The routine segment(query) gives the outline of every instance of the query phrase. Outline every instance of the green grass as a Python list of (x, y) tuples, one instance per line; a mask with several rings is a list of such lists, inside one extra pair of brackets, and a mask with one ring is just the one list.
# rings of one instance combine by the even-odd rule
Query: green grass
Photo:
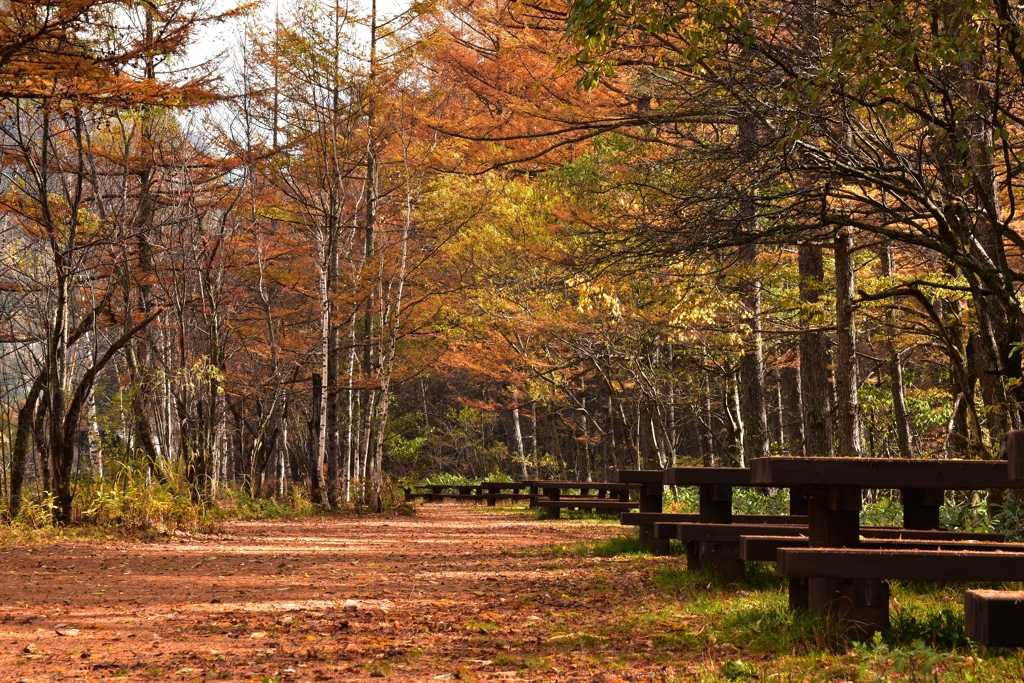
[(676, 661), (702, 656), (708, 669), (665, 680), (738, 681), (884, 681), (915, 682), (1024, 680), (1024, 654), (1017, 651), (984, 648), (969, 641), (964, 633), (962, 603), (965, 585), (892, 582), (891, 629), (867, 643), (853, 643), (835, 620), (788, 609), (787, 585), (770, 563), (751, 563), (743, 580), (728, 585), (708, 573), (687, 571), (679, 562), (670, 560), (650, 573), (650, 583), (655, 592), (645, 610), (634, 610), (621, 618), (619, 628), (635, 639), (647, 638)]
[[(602, 511), (592, 512), (586, 510), (582, 510), (562, 509), (560, 512), (560, 519), (565, 520), (592, 520), (612, 524), (620, 524), (619, 512)], [(539, 520), (549, 520), (548, 510), (542, 508), (532, 508), (532, 514)]]
[(559, 544), (546, 549), (546, 551), (556, 555), (579, 557), (612, 557), (650, 555), (651, 551), (639, 539), (636, 535), (622, 535), (599, 541), (583, 541), (565, 544)]

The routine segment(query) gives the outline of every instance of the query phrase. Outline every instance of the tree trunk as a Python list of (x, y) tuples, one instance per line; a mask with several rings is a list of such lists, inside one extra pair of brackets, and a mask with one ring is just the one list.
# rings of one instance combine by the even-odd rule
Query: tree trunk
[(794, 456), (802, 456), (804, 452), (803, 416), (801, 400), (799, 368), (788, 364), (779, 371), (782, 400), (782, 421), (785, 444), (785, 452)]
[[(893, 341), (897, 335), (898, 321), (899, 316), (895, 306), (891, 305), (887, 316), (890, 329), (885, 346), (885, 350), (888, 357), (888, 366), (890, 378), (894, 421), (898, 450), (901, 458), (912, 458), (912, 440), (910, 424), (906, 409), (902, 368), (902, 363), (898, 349)], [(891, 277), (893, 273), (892, 253), (893, 247), (890, 241), (880, 248), (880, 257), (882, 274), (887, 277)]]
[(537, 404), (534, 400), (531, 405), (531, 429), (532, 435), (531, 450), (531, 454), (535, 469), (535, 479), (541, 479), (540, 466), (540, 461), (538, 455), (538, 433)]
[(784, 417), (784, 413), (782, 393), (781, 374), (777, 371), (772, 372), (773, 378), (770, 394), (772, 403), (772, 409), (769, 414), (769, 431), (772, 440), (781, 448), (785, 446)]
[(528, 467), (521, 427), (520, 411), (517, 405), (512, 411), (513, 433), (515, 445), (519, 458), (521, 466), (521, 475), (523, 480), (529, 479)]
[(322, 420), (323, 412), (323, 387), (321, 374), (314, 374), (312, 378), (312, 412), (310, 424), (309, 470), (310, 476), (311, 496), (313, 500), (323, 504), (327, 502), (326, 493), (323, 484), (323, 456), (322, 439), (323, 425)]
[(46, 420), (49, 407), (45, 386), (41, 398), (41, 404), (36, 412), (33, 424), (33, 442), (38, 459), (42, 490), (48, 492), (52, 491), (53, 483), (51, 473), (51, 457), (47, 433)]
[(704, 373), (704, 380), (700, 405), (701, 415), (700, 425), (703, 466), (714, 466), (716, 462), (715, 454), (714, 419), (712, 409), (712, 393), (711, 378), (708, 373)]
[[(765, 402), (763, 348), (761, 325), (761, 283), (758, 277), (748, 277), (742, 283), (742, 298), (746, 316), (745, 322), (749, 328), (739, 365), (740, 389), (740, 412), (742, 424), (742, 444), (743, 452), (740, 462), (746, 462), (753, 458), (769, 456), (769, 437)], [(750, 268), (756, 268), (756, 246), (744, 247), (741, 259)]]
[(727, 369), (723, 386), (724, 390), (723, 403), (724, 403), (727, 422), (726, 427), (726, 439), (725, 452), (728, 459), (727, 466), (733, 466), (744, 467), (746, 464), (744, 460), (743, 437), (745, 425), (742, 421), (740, 399), (740, 374), (733, 366)]
[(559, 433), (557, 427), (557, 415), (553, 404), (549, 406), (549, 420), (551, 435), (552, 453), (559, 477), (564, 480), (566, 477), (566, 464), (563, 459)]
[(11, 455), (10, 486), (10, 495), (8, 503), (8, 513), (11, 520), (15, 520), (19, 515), (22, 503), (25, 466), (27, 462), (30, 441), (33, 430), (37, 402), (44, 386), (45, 374), (41, 373), (34, 381), (27, 395), (24, 403), (19, 410), (15, 439)]
[(856, 349), (856, 327), (854, 309), (854, 275), (852, 230), (846, 228), (838, 230), (835, 239), (837, 345), (836, 358), (836, 386), (839, 433), (838, 437), (839, 455), (847, 457), (857, 457), (861, 456), (858, 390), (859, 385)]
[(800, 389), (803, 414), (804, 450), (807, 457), (818, 456), (829, 457), (833, 455), (833, 443), (830, 407), (829, 371), (825, 333), (819, 329), (822, 323), (821, 312), (817, 310), (824, 284), (822, 246), (812, 244), (804, 244), (799, 246), (800, 299), (803, 305), (801, 319), (803, 330), (800, 335)]

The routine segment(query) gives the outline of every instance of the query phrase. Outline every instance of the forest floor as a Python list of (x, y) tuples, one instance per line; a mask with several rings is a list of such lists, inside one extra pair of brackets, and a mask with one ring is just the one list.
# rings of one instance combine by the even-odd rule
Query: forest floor
[[(830, 655), (827, 628), (807, 617), (792, 616), (785, 608), (785, 585), (763, 572), (737, 586), (721, 586), (705, 576), (682, 571), (681, 558), (615, 554), (606, 550), (628, 546), (623, 528), (606, 520), (539, 521), (526, 510), (429, 503), (410, 517), (318, 517), (293, 521), (239, 521), (222, 524), (221, 533), (151, 542), (70, 540), (0, 546), (0, 681), (113, 680), (351, 681), (383, 678), (398, 681), (542, 681), (879, 680), (924, 674), (928, 680), (1024, 671), (1021, 658), (1009, 653), (985, 661), (976, 653), (935, 651), (923, 646), (895, 655), (883, 646)], [(950, 596), (926, 591), (925, 599), (940, 605)]]

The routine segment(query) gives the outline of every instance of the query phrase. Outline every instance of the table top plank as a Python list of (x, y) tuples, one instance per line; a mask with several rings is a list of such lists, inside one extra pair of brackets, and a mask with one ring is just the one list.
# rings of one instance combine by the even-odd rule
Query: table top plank
[(615, 473), (616, 482), (621, 483), (663, 484), (664, 474), (663, 470), (617, 470)]
[(995, 488), (1024, 488), (1024, 481), (1014, 482), (1009, 479), (1006, 461), (954, 460), (908, 460), (904, 459), (767, 457), (752, 459), (750, 463), (752, 485), (775, 486), (800, 486), (847, 485), (865, 488), (926, 488), (976, 490)]
[(736, 486), (749, 486), (751, 481), (751, 470), (747, 468), (729, 467), (682, 467), (665, 469), (663, 482), (667, 485), (688, 486), (713, 485)]
[(546, 488), (569, 489), (601, 489), (609, 491), (638, 490), (642, 488), (642, 484), (638, 483), (602, 482), (556, 481), (558, 480), (545, 481), (541, 480), (530, 480), (522, 482), (526, 485), (542, 489)]

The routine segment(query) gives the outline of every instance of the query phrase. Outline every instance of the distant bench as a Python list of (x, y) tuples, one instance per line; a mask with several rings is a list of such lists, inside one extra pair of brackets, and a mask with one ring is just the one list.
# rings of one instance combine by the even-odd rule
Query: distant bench
[[(531, 507), (545, 509), (549, 519), (558, 519), (562, 509), (575, 509), (589, 511), (623, 512), (640, 507), (640, 501), (630, 501), (630, 493), (642, 489), (641, 484), (614, 482), (542, 481), (528, 481), (532, 491)], [(597, 495), (590, 495), (592, 491)]]
[[(734, 579), (743, 574), (743, 564), (738, 558), (738, 541), (726, 541), (731, 544), (728, 548), (719, 547), (722, 542), (693, 538), (680, 538), (668, 524), (729, 524), (734, 522), (744, 524), (778, 524), (807, 523), (807, 518), (799, 515), (805, 512), (806, 502), (800, 490), (790, 491), (790, 515), (734, 515), (732, 511), (733, 486), (750, 486), (750, 470), (745, 468), (721, 467), (681, 467), (662, 470), (625, 470), (617, 472), (617, 480), (641, 484), (649, 500), (646, 511), (642, 506), (640, 513), (623, 513), (620, 517), (620, 524), (638, 526), (640, 539), (656, 554), (668, 554), (670, 540), (679, 538), (687, 543), (688, 567), (709, 569), (726, 579)], [(661, 509), (665, 486), (699, 487), (699, 513), (686, 515), (658, 513)]]
[(530, 483), (520, 482), (483, 482), (479, 484), (463, 485), (433, 484), (402, 487), (405, 502), (413, 502), (416, 498), (420, 498), (426, 502), (449, 500), (480, 502), (486, 502), (490, 506), (494, 506), (498, 500), (531, 500)]

